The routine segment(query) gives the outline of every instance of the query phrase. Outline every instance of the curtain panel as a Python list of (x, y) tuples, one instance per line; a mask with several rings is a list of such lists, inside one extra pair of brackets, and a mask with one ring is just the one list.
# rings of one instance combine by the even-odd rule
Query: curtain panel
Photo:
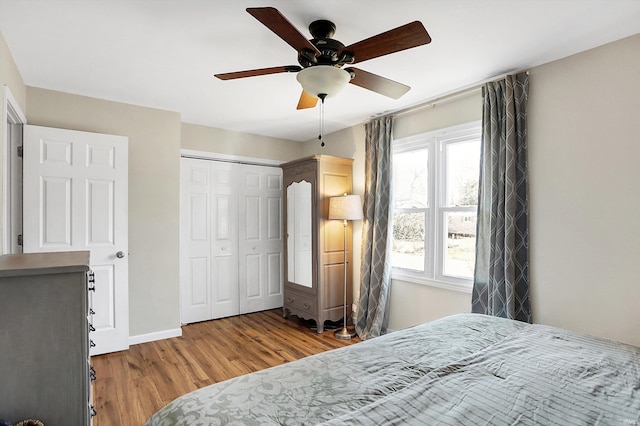
[(358, 335), (363, 340), (384, 334), (387, 330), (389, 310), (389, 297), (391, 281), (391, 269), (390, 258), (392, 238), (391, 198), (392, 176), (391, 144), (393, 121), (392, 117), (388, 116), (377, 119), (365, 124), (366, 135), (365, 146), (365, 173), (364, 216), (362, 236), (361, 282), (359, 303), (355, 328)]
[(528, 92), (528, 74), (523, 72), (498, 81), (485, 84), (483, 90), (482, 148), (480, 169), (475, 271), (472, 298), (472, 312), (531, 322), (531, 314), (529, 294), (529, 258), (527, 148), (526, 116)]

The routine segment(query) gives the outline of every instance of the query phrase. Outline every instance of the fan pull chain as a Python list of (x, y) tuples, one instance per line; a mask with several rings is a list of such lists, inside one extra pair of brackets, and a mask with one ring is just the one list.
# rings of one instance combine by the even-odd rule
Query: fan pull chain
[(321, 143), (321, 147), (325, 147), (325, 143), (322, 138), (323, 138), (324, 128), (324, 102), (327, 95), (325, 94), (320, 94), (317, 96), (321, 99), (320, 112), (319, 134), (318, 139)]

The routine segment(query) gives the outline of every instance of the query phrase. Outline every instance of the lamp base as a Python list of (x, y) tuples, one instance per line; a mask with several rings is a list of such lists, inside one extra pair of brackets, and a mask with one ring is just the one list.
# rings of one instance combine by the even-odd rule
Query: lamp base
[(341, 340), (350, 340), (355, 337), (356, 334), (355, 331), (349, 331), (345, 326), (343, 329), (335, 331), (334, 333), (334, 337)]

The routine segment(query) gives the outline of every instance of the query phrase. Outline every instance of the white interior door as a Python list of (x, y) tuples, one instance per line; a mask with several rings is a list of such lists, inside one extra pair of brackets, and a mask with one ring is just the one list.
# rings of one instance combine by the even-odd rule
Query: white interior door
[(280, 307), (283, 299), (282, 214), (282, 174), (279, 168), (248, 165), (226, 162), (187, 158), (181, 158), (181, 241), (180, 253), (181, 261), (181, 319), (184, 324)]
[(128, 262), (128, 139), (124, 137), (26, 125), (24, 129), (23, 184), (23, 252), (44, 252), (90, 250), (90, 266), (95, 275), (95, 292), (89, 292), (91, 313), (90, 321), (96, 330), (89, 335), (96, 346), (91, 349), (92, 355), (127, 349), (129, 345)]
[(180, 247), (181, 321), (186, 324), (211, 319), (212, 310), (210, 284), (211, 278), (211, 231), (210, 220), (211, 198), (211, 175), (210, 162), (204, 160), (181, 158), (181, 177), (180, 202), (181, 214)]
[(282, 207), (282, 173), (280, 168), (243, 165), (239, 165), (238, 169), (240, 227), (239, 228), (239, 270), (240, 314), (276, 308), (283, 306), (283, 272)]
[(190, 323), (235, 315), (239, 314), (237, 268), (238, 256), (237, 248), (238, 222), (236, 180), (233, 164), (199, 159), (181, 158), (181, 245), (180, 249), (181, 263), (181, 322)]
[(212, 240), (211, 252), (212, 260), (212, 277), (211, 281), (212, 303), (212, 319), (235, 315), (239, 314), (238, 273), (238, 208), (237, 177), (234, 163), (210, 161), (212, 173), (212, 204), (211, 208)]

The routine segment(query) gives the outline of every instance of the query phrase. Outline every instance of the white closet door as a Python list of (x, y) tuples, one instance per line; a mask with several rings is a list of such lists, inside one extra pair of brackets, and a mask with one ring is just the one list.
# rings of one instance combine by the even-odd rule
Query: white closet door
[(243, 165), (239, 167), (239, 214), (240, 218), (239, 237), (239, 270), (240, 314), (275, 308), (283, 306), (282, 207), (282, 173), (280, 168)]
[(230, 316), (239, 314), (238, 275), (238, 200), (236, 163), (210, 161), (212, 173), (212, 203), (211, 207), (212, 239), (212, 245), (211, 249), (212, 263), (211, 289), (212, 293), (212, 319)]
[(210, 161), (181, 158), (180, 221), (181, 221), (180, 238), (181, 323), (191, 323), (211, 319), (212, 310), (210, 284), (211, 276), (211, 228), (210, 224), (211, 194), (211, 178)]
[(246, 165), (217, 161), (181, 158), (181, 235), (180, 239), (181, 273), (181, 319), (184, 324), (280, 307), (283, 305), (282, 180), (281, 168)]

